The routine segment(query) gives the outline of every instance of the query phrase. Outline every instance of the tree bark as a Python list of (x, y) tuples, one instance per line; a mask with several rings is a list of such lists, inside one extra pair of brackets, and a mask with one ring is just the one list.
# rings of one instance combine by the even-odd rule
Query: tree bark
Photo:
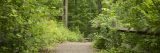
[(64, 25), (67, 29), (68, 27), (68, 0), (63, 0), (63, 19)]

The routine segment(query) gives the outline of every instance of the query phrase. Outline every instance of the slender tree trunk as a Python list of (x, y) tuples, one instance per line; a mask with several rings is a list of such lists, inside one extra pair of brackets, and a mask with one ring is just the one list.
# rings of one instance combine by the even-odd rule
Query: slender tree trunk
[(63, 19), (64, 25), (67, 29), (68, 25), (68, 0), (63, 0)]
[(101, 11), (102, 5), (101, 0), (97, 0), (98, 11), (100, 11), (97, 13), (101, 13), (102, 9)]

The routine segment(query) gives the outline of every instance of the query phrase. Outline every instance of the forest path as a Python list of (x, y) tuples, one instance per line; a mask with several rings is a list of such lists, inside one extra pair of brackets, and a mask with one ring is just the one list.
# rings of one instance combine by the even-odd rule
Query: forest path
[(95, 53), (92, 47), (91, 46), (91, 42), (67, 42), (65, 43), (64, 43), (57, 45), (55, 49), (55, 53)]

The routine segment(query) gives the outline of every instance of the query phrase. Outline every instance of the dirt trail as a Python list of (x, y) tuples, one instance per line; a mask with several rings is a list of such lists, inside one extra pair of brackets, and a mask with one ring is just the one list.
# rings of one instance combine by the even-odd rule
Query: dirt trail
[(91, 45), (91, 43), (89, 42), (83, 42), (85, 43), (81, 42), (67, 42), (65, 43), (64, 43), (57, 45), (55, 49), (55, 53), (95, 53), (92, 48)]

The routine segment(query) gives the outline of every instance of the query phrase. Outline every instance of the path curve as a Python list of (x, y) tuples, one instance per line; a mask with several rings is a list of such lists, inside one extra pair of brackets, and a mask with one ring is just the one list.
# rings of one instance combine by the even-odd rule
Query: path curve
[(55, 49), (55, 53), (95, 53), (92, 48), (91, 46), (91, 42), (67, 42), (65, 43), (64, 43), (57, 45)]

